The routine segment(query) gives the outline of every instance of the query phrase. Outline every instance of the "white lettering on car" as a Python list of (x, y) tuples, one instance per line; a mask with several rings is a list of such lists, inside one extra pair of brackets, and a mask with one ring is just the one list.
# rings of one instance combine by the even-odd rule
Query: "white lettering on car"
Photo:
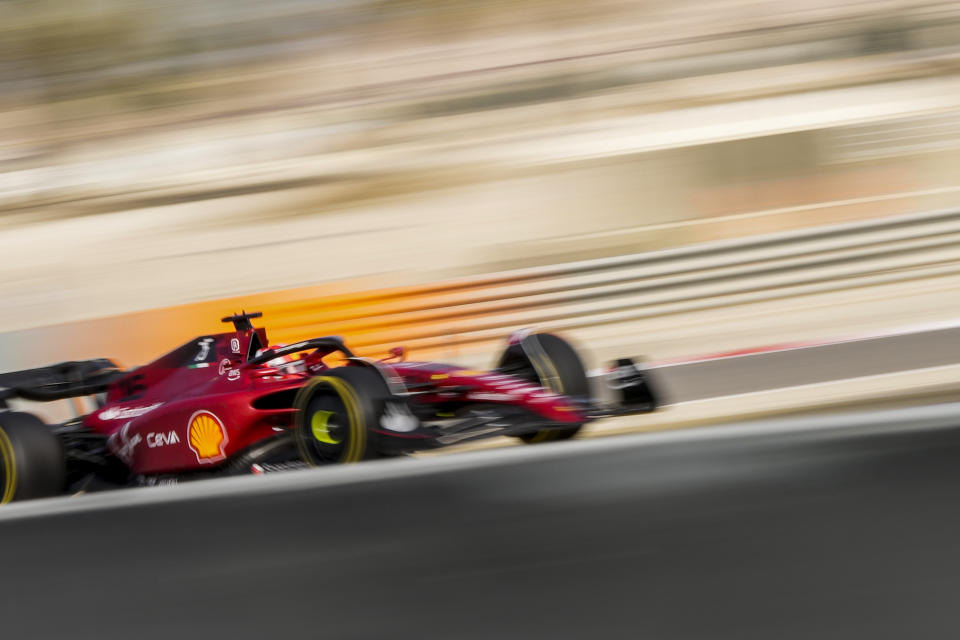
[(471, 392), (467, 394), (468, 399), (474, 400), (498, 402), (510, 402), (518, 399), (516, 395), (503, 393)]
[(110, 407), (101, 411), (97, 417), (102, 420), (130, 419), (138, 417), (162, 405), (164, 403), (155, 403), (150, 405), (129, 407)]
[(198, 344), (200, 348), (200, 351), (194, 359), (195, 362), (199, 362), (203, 361), (208, 357), (210, 350), (210, 345), (214, 342), (214, 338), (205, 338), (200, 340)]
[(111, 435), (108, 441), (109, 448), (114, 451), (115, 455), (127, 465), (131, 464), (134, 452), (137, 445), (143, 440), (139, 434), (129, 435), (130, 422), (127, 422), (119, 431)]
[(150, 448), (155, 448), (180, 443), (180, 439), (175, 431), (155, 433), (153, 432), (147, 434), (146, 439), (147, 446)]
[(508, 382), (495, 382), (490, 385), (499, 390), (509, 390), (514, 392), (529, 391), (534, 391), (540, 388), (535, 385), (521, 381), (510, 381)]

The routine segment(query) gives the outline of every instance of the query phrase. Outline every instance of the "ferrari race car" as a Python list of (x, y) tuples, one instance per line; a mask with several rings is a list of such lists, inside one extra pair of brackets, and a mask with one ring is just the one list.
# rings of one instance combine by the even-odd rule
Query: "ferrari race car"
[[(259, 473), (396, 455), (500, 435), (514, 436), (531, 443), (571, 438), (587, 422), (612, 415), (654, 411), (658, 401), (643, 370), (630, 359), (619, 360), (603, 375), (614, 400), (602, 402), (592, 399), (589, 379), (579, 356), (565, 340), (548, 333), (519, 332), (511, 335), (495, 369), (475, 372), (447, 364), (406, 361), (403, 348), (395, 348), (385, 360), (356, 357), (338, 336), (320, 337), (282, 346), (268, 346), (266, 331), (251, 324), (261, 313), (245, 313), (223, 318), (235, 331), (197, 337), (147, 365), (125, 371), (107, 359), (63, 363), (43, 368), (0, 374), (0, 503), (121, 486), (166, 484), (220, 475)], [(32, 414), (9, 409), (9, 400), (50, 401), (90, 396), (97, 409), (60, 424), (48, 425)]]

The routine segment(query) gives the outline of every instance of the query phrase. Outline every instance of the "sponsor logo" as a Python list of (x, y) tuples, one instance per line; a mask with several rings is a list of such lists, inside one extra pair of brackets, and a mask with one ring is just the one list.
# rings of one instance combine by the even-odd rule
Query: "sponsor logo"
[(415, 430), (419, 425), (419, 421), (410, 411), (405, 405), (394, 403), (388, 403), (380, 420), (380, 425), (386, 429), (397, 432), (410, 432)]
[(202, 410), (194, 413), (188, 422), (188, 443), (200, 463), (212, 463), (222, 460), (226, 457), (224, 449), (228, 441), (227, 433), (220, 419), (210, 411)]
[(180, 439), (175, 431), (164, 432), (156, 433), (148, 433), (146, 437), (146, 443), (149, 448), (155, 448), (180, 443)]
[(504, 402), (508, 402), (517, 399), (516, 395), (511, 394), (480, 392), (471, 392), (467, 394), (468, 399), (481, 401)]
[(486, 381), (496, 386), (518, 386), (537, 387), (533, 383), (520, 379), (515, 376), (494, 374), (487, 374), (483, 376), (485, 382)]
[(513, 381), (494, 381), (491, 386), (497, 389), (506, 391), (511, 390), (515, 392), (534, 391), (540, 388), (535, 385), (522, 381), (511, 380)]
[(133, 407), (110, 407), (101, 411), (98, 415), (98, 418), (105, 421), (121, 419), (129, 420), (140, 416), (162, 405), (164, 403), (153, 403), (155, 404)]
[(137, 445), (142, 441), (142, 437), (138, 434), (129, 435), (130, 422), (126, 422), (119, 431), (111, 435), (108, 441), (108, 446), (121, 461), (128, 465), (132, 463), (133, 454)]
[(206, 360), (210, 353), (211, 346), (215, 339), (213, 338), (203, 338), (197, 343), (200, 350), (194, 359), (195, 362), (200, 362)]
[(238, 338), (232, 338), (230, 343), (231, 345), (231, 351), (236, 354), (240, 354), (240, 342)]
[(227, 370), (231, 369), (232, 365), (230, 359), (225, 358), (220, 361), (219, 366), (219, 375), (223, 375)]
[(528, 401), (534, 404), (543, 404), (556, 402), (561, 397), (560, 395), (547, 392), (537, 392), (530, 394)]
[(232, 369), (227, 372), (227, 380), (234, 381), (240, 378), (241, 374), (240, 369)]

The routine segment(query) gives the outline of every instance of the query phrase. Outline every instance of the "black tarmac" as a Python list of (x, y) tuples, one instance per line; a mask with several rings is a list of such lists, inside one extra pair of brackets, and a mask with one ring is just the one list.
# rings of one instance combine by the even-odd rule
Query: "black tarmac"
[(416, 460), (398, 460), (256, 478), (244, 478), (15, 505), (0, 511), (0, 612), (5, 638), (227, 638), (556, 639), (615, 638), (755, 640), (953, 638), (960, 624), (960, 404), (777, 421), (674, 433), (631, 436)]

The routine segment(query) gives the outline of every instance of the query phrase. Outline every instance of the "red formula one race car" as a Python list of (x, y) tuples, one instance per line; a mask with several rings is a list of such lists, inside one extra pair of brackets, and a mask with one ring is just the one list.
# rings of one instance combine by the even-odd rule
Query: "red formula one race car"
[[(498, 435), (515, 436), (529, 443), (571, 438), (587, 422), (612, 415), (653, 411), (658, 403), (643, 371), (628, 359), (617, 361), (604, 378), (616, 400), (602, 404), (592, 399), (589, 381), (580, 357), (568, 343), (553, 334), (520, 332), (511, 336), (494, 370), (471, 371), (449, 364), (405, 361), (403, 349), (394, 349), (390, 358), (377, 361), (354, 356), (339, 337), (322, 337), (269, 348), (265, 329), (251, 326), (259, 312), (223, 318), (236, 330), (194, 339), (145, 366), (123, 372), (110, 360), (72, 362), (0, 375), (0, 502), (121, 486), (163, 484), (220, 475), (268, 472), (298, 467), (351, 462), (438, 447)], [(50, 401), (92, 395), (97, 409), (61, 424), (47, 425), (32, 414), (8, 410), (7, 400)]]

